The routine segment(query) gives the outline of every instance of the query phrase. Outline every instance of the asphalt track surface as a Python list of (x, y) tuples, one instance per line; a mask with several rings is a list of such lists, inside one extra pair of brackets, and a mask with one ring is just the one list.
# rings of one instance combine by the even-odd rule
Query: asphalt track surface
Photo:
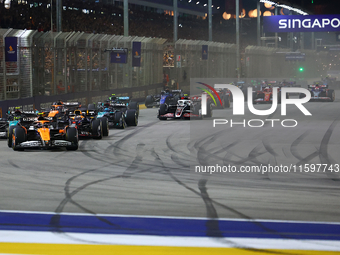
[[(276, 174), (278, 173), (216, 174), (198, 174), (191, 171), (195, 165), (208, 165), (217, 163), (232, 164), (238, 167), (266, 164), (278, 165), (303, 164), (340, 164), (339, 140), (340, 136), (340, 99), (333, 102), (311, 102), (306, 104), (306, 108), (312, 113), (312, 117), (305, 116), (293, 106), (288, 106), (288, 116), (280, 116), (279, 110), (270, 116), (264, 116), (260, 118), (295, 119), (299, 122), (297, 128), (272, 127), (267, 124), (260, 128), (220, 126), (212, 130), (212, 119), (192, 121), (176, 120), (159, 121), (156, 117), (157, 108), (141, 110), (138, 127), (129, 127), (124, 130), (111, 129), (109, 137), (99, 140), (81, 140), (79, 150), (74, 152), (63, 150), (46, 151), (42, 150), (27, 150), (23, 152), (16, 152), (8, 148), (5, 140), (0, 140), (0, 210), (31, 211), (65, 213), (145, 215), (217, 218), (259, 219), (336, 222), (340, 222), (339, 206), (340, 202), (339, 190), (340, 173), (333, 172)], [(231, 109), (214, 110), (214, 118), (233, 119)], [(206, 132), (195, 137), (196, 127), (206, 127)], [(268, 108), (268, 105), (257, 105), (258, 109)], [(246, 112), (246, 119), (255, 117)]]

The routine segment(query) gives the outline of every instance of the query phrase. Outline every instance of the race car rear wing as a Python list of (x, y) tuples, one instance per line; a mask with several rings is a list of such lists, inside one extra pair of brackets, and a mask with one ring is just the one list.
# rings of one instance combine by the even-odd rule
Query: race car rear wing
[(81, 107), (81, 102), (67, 102), (63, 103), (65, 106), (74, 107)]
[(315, 88), (317, 86), (321, 88), (328, 88), (328, 85), (322, 84), (318, 85), (312, 84), (314, 85), (308, 85), (308, 88)]

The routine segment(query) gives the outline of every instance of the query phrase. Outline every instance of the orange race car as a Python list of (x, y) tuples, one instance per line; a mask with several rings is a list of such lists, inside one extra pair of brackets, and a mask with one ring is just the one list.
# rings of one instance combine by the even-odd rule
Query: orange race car
[(68, 150), (78, 150), (78, 131), (75, 127), (71, 127), (66, 125), (62, 128), (55, 127), (50, 119), (41, 115), (34, 118), (22, 118), (15, 127), (14, 129), (10, 130), (8, 137), (8, 146), (12, 148), (17, 151), (26, 149), (31, 148), (37, 148), (50, 149), (58, 147), (64, 147)]

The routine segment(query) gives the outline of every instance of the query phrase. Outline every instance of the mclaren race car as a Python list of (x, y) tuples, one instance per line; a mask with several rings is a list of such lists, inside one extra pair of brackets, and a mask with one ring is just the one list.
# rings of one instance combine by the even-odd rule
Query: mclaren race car
[[(310, 101), (326, 101), (331, 102), (335, 101), (335, 91), (331, 89), (328, 89), (328, 85), (324, 84), (321, 84), (317, 82), (316, 83), (312, 85), (308, 85), (308, 90), (309, 90), (311, 94), (311, 98)], [(305, 96), (304, 94), (300, 94), (299, 97), (300, 98), (304, 98)]]
[(22, 118), (13, 129), (9, 129), (8, 138), (8, 146), (12, 148), (17, 151), (26, 149), (31, 148), (37, 148), (50, 149), (58, 147), (64, 147), (68, 150), (78, 150), (78, 133), (76, 128), (67, 126), (63, 129), (54, 128), (52, 124), (49, 119), (41, 116), (37, 117)]

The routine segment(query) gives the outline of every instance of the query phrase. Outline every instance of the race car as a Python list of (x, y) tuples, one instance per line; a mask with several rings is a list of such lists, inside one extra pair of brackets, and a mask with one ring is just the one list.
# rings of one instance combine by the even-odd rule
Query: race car
[(52, 125), (56, 128), (63, 128), (68, 125), (69, 125), (69, 117), (68, 113), (72, 113), (77, 109), (81, 108), (81, 103), (79, 102), (63, 102), (59, 100), (59, 101), (53, 103), (49, 111), (45, 111), (41, 112), (41, 115), (45, 117), (51, 121)]
[(201, 84), (208, 88), (204, 88), (196, 87), (199, 89), (204, 90), (207, 95), (207, 97), (208, 101), (213, 102), (212, 106), (215, 108), (223, 109), (226, 108), (230, 108), (230, 107), (232, 100), (232, 94), (230, 90), (228, 89), (220, 89), (216, 91), (213, 87), (207, 84), (200, 82), (196, 82), (199, 84)]
[[(308, 85), (308, 90), (309, 90), (311, 94), (311, 98), (310, 101), (327, 101), (331, 102), (335, 101), (335, 91), (331, 89), (328, 89), (328, 85), (324, 84), (321, 82), (316, 82), (312, 85)], [(299, 96), (299, 98), (304, 98), (305, 96), (305, 94), (300, 93)]]
[(70, 112), (69, 111), (67, 115), (69, 119), (69, 126), (77, 129), (79, 137), (88, 137), (96, 139), (102, 139), (104, 135), (105, 136), (109, 136), (109, 128), (108, 121), (106, 117), (101, 118), (97, 118), (95, 111), (87, 110), (83, 113), (80, 109), (76, 109), (76, 110)]
[(167, 104), (165, 103), (160, 105), (157, 116), (160, 120), (167, 120), (168, 118), (181, 119), (188, 119), (197, 118), (202, 119), (203, 117), (201, 110), (201, 103), (198, 99), (196, 102), (192, 101), (189, 97), (183, 97), (177, 101), (176, 104)]
[(7, 138), (9, 129), (13, 129), (17, 124), (21, 118), (26, 117), (33, 117), (37, 116), (34, 111), (21, 111), (20, 108), (22, 107), (16, 107), (14, 111), (10, 111), (7, 113), (6, 114), (6, 118), (1, 118), (0, 121), (0, 138)]
[(139, 105), (137, 102), (133, 102), (129, 96), (117, 96), (114, 94), (111, 95), (113, 96), (110, 96), (108, 101), (110, 102), (111, 106), (115, 108), (115, 106), (120, 109), (125, 108), (125, 110), (131, 109), (132, 110), (136, 110), (136, 113), (138, 117), (139, 115)]
[(93, 104), (89, 105), (88, 109), (94, 109), (97, 113), (97, 118), (102, 118), (106, 117), (108, 121), (109, 127), (115, 128), (119, 128), (123, 129), (127, 126), (137, 126), (138, 124), (139, 110), (139, 106), (137, 102), (131, 102), (130, 97), (120, 97), (112, 96), (107, 102), (103, 103), (98, 103), (98, 108)]
[[(252, 85), (250, 85), (243, 81), (236, 81), (231, 83), (233, 85), (234, 85), (240, 89), (244, 95), (245, 102), (246, 100), (247, 102), (247, 97), (248, 93), (247, 92), (247, 88), (251, 86)], [(230, 102), (233, 102), (233, 97), (232, 93), (228, 90), (227, 90), (230, 100)], [(227, 106), (226, 108), (228, 108)]]
[(169, 97), (170, 98), (174, 98), (175, 102), (176, 101), (181, 97), (183, 96), (183, 94), (182, 90), (171, 90), (167, 89), (163, 91), (162, 90), (161, 94), (155, 95), (148, 95), (145, 100), (145, 105), (147, 108), (158, 107), (160, 106), (162, 100), (163, 104), (165, 100), (165, 99)]
[(145, 100), (145, 104), (146, 108), (160, 107), (159, 106), (160, 104), (161, 94), (156, 94), (158, 95), (148, 95)]
[(54, 128), (49, 119), (41, 116), (37, 117), (25, 117), (21, 118), (17, 125), (13, 129), (9, 129), (8, 138), (8, 147), (12, 147), (13, 150), (18, 151), (30, 148), (37, 148), (48, 149), (64, 147), (68, 150), (78, 150), (78, 133), (76, 128), (67, 126), (63, 129)]
[[(272, 83), (267, 83), (268, 86), (262, 87), (261, 85), (261, 90), (255, 91), (253, 91), (253, 102), (254, 104), (259, 103), (272, 103), (273, 91)], [(280, 105), (281, 101), (281, 87), (276, 87), (277, 89), (278, 102)], [(288, 95), (287, 93), (286, 98), (289, 98), (289, 94)]]
[(7, 138), (8, 123), (7, 119), (1, 118), (0, 119), (0, 138)]

